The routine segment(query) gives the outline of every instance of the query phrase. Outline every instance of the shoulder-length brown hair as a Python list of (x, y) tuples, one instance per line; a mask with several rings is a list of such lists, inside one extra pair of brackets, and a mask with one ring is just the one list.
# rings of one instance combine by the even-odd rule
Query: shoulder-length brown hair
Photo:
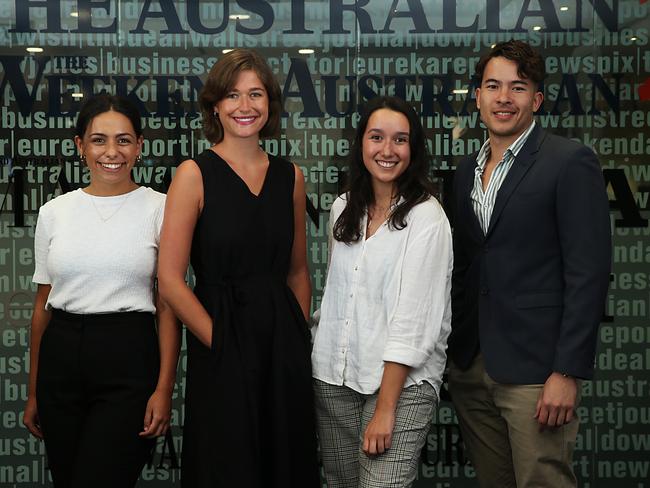
[(236, 49), (229, 52), (222, 57), (212, 66), (206, 81), (199, 95), (199, 103), (202, 114), (204, 134), (209, 141), (216, 144), (223, 140), (223, 128), (214, 108), (217, 102), (221, 101), (233, 88), (237, 80), (238, 75), (243, 71), (250, 70), (254, 71), (264, 86), (269, 100), (269, 118), (260, 132), (260, 137), (270, 137), (278, 134), (280, 126), (280, 115), (282, 110), (281, 93), (279, 85), (267, 63), (257, 52), (249, 49)]

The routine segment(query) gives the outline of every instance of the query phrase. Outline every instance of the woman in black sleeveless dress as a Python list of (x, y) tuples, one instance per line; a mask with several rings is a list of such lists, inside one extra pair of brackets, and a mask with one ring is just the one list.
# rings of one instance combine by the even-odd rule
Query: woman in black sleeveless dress
[[(265, 61), (252, 50), (234, 50), (213, 66), (200, 96), (206, 135), (215, 145), (192, 160), (181, 163), (168, 193), (160, 248), (159, 283), (161, 293), (188, 328), (187, 339), (188, 355), (185, 415), (181, 479), (184, 487), (200, 488), (317, 487), (319, 482), (311, 385), (310, 346), (306, 321), (311, 295), (306, 259), (304, 179), (300, 169), (285, 160), (263, 153), (258, 138), (276, 133), (279, 126), (280, 89)], [(193, 293), (184, 282), (189, 259), (197, 280)]]

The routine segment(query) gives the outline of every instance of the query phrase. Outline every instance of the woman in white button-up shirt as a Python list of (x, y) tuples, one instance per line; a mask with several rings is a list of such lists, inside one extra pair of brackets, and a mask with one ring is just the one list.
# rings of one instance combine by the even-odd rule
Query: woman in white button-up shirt
[(446, 343), (450, 328), (450, 282), (452, 266), (451, 230), (444, 212), (432, 194), (428, 174), (429, 164), (423, 129), (419, 117), (410, 105), (397, 97), (379, 97), (369, 101), (359, 123), (352, 154), (348, 191), (333, 203), (330, 218), (331, 233), (329, 270), (312, 355), (315, 395), (324, 468), (329, 488), (411, 486), (416, 475), (420, 451), (426, 438), (437, 399), (446, 360)]

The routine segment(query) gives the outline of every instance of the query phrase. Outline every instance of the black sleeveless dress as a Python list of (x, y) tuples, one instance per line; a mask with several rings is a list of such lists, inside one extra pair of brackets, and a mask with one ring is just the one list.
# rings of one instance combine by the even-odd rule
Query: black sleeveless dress
[(206, 150), (195, 159), (202, 173), (204, 189), (204, 207), (196, 225), (191, 252), (191, 263), (197, 279), (195, 293), (213, 319), (213, 348), (207, 348), (188, 331), (187, 336), (188, 357), (186, 383), (185, 421), (183, 431), (182, 486), (186, 488), (307, 488), (319, 486), (314, 412), (312, 400), (310, 346), (307, 326), (296, 298), (286, 283), (294, 234), (293, 193), (295, 175), (293, 165), (282, 159), (269, 155), (270, 164), (259, 197), (252, 194), (243, 180), (214, 151)]

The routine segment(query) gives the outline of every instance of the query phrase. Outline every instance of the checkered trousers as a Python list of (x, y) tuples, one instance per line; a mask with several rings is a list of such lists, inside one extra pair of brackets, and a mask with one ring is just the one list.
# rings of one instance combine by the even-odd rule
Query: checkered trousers
[(434, 388), (426, 382), (420, 385), (413, 385), (403, 389), (398, 403), (391, 447), (381, 455), (367, 456), (362, 450), (363, 434), (374, 413), (378, 394), (363, 395), (345, 386), (332, 385), (315, 379), (314, 386), (319, 438), (324, 470), (328, 488), (409, 488), (416, 478), (420, 454), (430, 428), (433, 412), (438, 400)]

